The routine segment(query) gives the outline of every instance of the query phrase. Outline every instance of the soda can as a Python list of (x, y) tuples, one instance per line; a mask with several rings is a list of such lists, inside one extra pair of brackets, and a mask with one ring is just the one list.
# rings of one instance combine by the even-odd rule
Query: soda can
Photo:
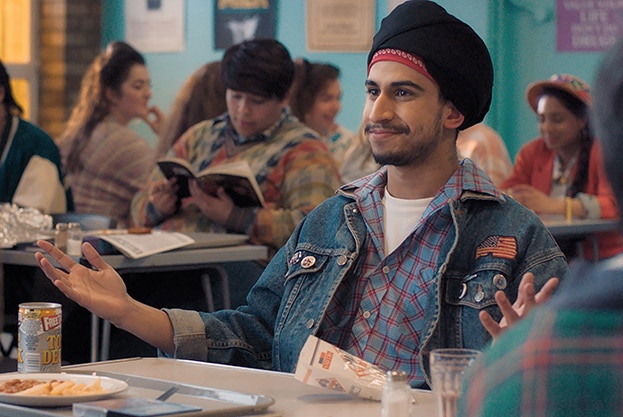
[(61, 371), (61, 348), (62, 312), (61, 305), (56, 303), (33, 302), (19, 304), (18, 319), (18, 363), (17, 370), (21, 373), (56, 373)]

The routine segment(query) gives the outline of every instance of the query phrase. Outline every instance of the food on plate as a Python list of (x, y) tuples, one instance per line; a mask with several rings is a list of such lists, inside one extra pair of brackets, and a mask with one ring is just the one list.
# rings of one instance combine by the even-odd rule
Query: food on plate
[(33, 396), (72, 396), (98, 394), (109, 392), (101, 386), (100, 378), (96, 378), (93, 383), (89, 384), (83, 383), (79, 383), (69, 380), (60, 380), (54, 379), (45, 381), (34, 379), (24, 379), (17, 378), (6, 381), (0, 386), (0, 393)]

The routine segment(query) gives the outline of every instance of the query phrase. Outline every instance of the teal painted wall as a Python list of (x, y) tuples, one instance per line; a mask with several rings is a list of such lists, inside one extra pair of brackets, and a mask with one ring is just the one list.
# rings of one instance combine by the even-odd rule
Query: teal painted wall
[[(496, 73), (493, 104), (485, 121), (501, 133), (513, 157), (521, 145), (537, 136), (536, 119), (524, 98), (525, 87), (532, 81), (547, 78), (555, 72), (572, 73), (591, 83), (602, 53), (561, 53), (556, 51), (556, 39), (555, 0), (438, 0), (448, 11), (470, 24), (484, 39), (491, 51)], [(153, 102), (166, 111), (186, 77), (204, 62), (221, 59), (223, 51), (213, 49), (213, 0), (186, 0), (186, 51), (179, 53), (145, 53), (154, 91)], [(278, 0), (277, 27), (276, 38), (286, 45), (293, 57), (305, 57), (311, 60), (331, 62), (342, 69), (343, 108), (338, 120), (349, 129), (356, 130), (360, 122), (364, 99), (364, 87), (367, 53), (310, 53), (305, 48), (305, 0)], [(103, 0), (103, 43), (125, 37), (123, 8), (125, 0)], [(377, 26), (388, 11), (387, 0), (378, 0), (376, 4)], [(136, 125), (137, 130), (154, 142), (154, 137), (144, 125)]]

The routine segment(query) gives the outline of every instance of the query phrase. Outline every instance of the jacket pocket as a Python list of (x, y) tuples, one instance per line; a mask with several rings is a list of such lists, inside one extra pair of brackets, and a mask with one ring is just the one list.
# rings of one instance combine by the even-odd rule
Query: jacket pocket
[[(469, 307), (479, 310), (492, 306), (497, 306), (494, 296), (496, 291), (500, 290), (507, 291), (511, 288), (511, 273), (510, 268), (505, 268), (504, 264), (497, 263), (493, 265), (486, 266), (466, 275), (457, 271), (446, 273), (444, 301), (451, 305)], [(512, 299), (513, 295), (507, 294)]]
[(288, 268), (285, 277), (285, 282), (295, 279), (300, 276), (305, 275), (315, 274), (324, 269), (330, 257), (329, 255), (316, 253), (306, 250), (297, 250), (288, 261)]

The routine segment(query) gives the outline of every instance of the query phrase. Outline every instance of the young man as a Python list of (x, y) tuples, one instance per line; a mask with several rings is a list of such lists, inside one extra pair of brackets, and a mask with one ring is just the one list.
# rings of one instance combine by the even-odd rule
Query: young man
[[(549, 302), (499, 337), (491, 349), (486, 351), (473, 375), (465, 385), (467, 391), (459, 415), (480, 416), (619, 416), (623, 409), (623, 283), (623, 254), (597, 263), (576, 263), (563, 284)], [(593, 116), (597, 135), (603, 147), (605, 169), (620, 207), (623, 207), (623, 171), (621, 165), (623, 148), (623, 39), (606, 52), (595, 79)]]
[[(491, 61), (484, 43), (471, 28), (431, 1), (406, 1), (385, 18), (370, 50), (364, 122), (376, 161), (388, 166), (375, 174), (340, 188), (338, 195), (324, 202), (302, 220), (284, 247), (274, 257), (247, 298), (248, 304), (234, 311), (220, 311), (212, 314), (175, 310), (156, 310), (129, 298), (118, 275), (86, 244), (82, 250), (98, 271), (88, 271), (48, 244), (40, 243), (70, 274), (57, 270), (40, 254), (36, 255), (41, 267), (58, 288), (87, 308), (174, 356), (293, 372), (300, 352), (308, 336), (313, 334), (385, 369), (406, 370), (413, 386), (426, 386), (427, 352), (438, 347), (484, 348), (491, 338), (479, 320), (479, 311), (488, 311), (497, 319), (502, 318), (493, 295), (502, 288), (510, 299), (533, 301), (529, 277), (520, 291), (520, 279), (528, 271), (539, 277), (563, 276), (567, 269), (566, 261), (550, 235), (533, 213), (503, 196), (477, 167), (468, 161), (459, 164), (455, 144), (458, 131), (481, 121), (490, 105), (493, 78)], [(543, 278), (535, 283), (542, 295), (552, 291)]]
[(192, 197), (179, 201), (175, 195), (176, 185), (173, 180), (167, 182), (156, 167), (148, 188), (136, 196), (133, 202), (133, 217), (137, 223), (168, 230), (189, 231), (215, 231), (248, 234), (252, 243), (270, 246), (272, 254), (283, 245), (301, 219), (316, 206), (333, 195), (341, 184), (337, 168), (329, 151), (316, 134), (292, 116), (288, 110), (289, 91), (294, 77), (294, 64), (287, 49), (276, 40), (247, 40), (228, 49), (221, 63), (222, 80), (225, 88), (227, 113), (214, 119), (201, 122), (192, 127), (177, 140), (169, 155), (188, 160), (197, 172), (208, 167), (236, 161), (247, 161), (264, 195), (266, 205), (262, 208), (245, 208), (236, 206), (223, 190), (215, 197), (203, 191), (193, 181), (190, 185)]
[(25, 121), (21, 117), (23, 110), (13, 97), (9, 74), (0, 60), (0, 202), (14, 203), (20, 206), (37, 208), (45, 213), (63, 213), (67, 211), (67, 198), (63, 182), (60, 153), (55, 143), (49, 135), (37, 127)]

